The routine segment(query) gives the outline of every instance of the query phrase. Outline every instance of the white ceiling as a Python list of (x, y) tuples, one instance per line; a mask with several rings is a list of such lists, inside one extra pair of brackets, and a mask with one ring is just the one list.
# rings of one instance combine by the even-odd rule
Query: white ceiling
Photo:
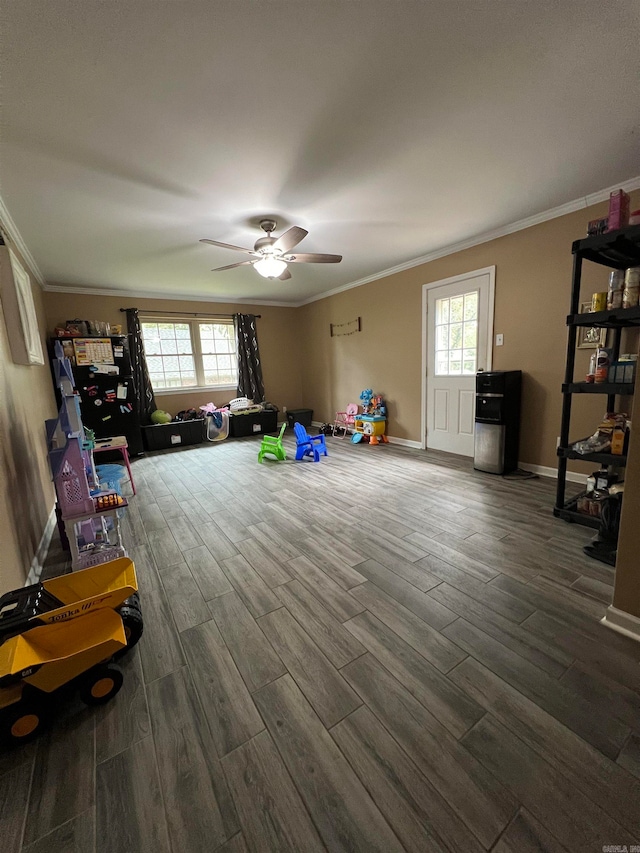
[[(635, 0), (537, 0), (202, 0), (7, 0), (2, 11), (0, 195), (47, 282), (123, 292), (299, 302), (457, 242), (570, 201), (638, 175), (640, 127), (640, 4)], [(249, 267), (213, 274), (211, 268), (244, 259), (235, 252), (198, 243), (201, 236), (250, 247), (261, 234), (256, 225), (266, 214), (279, 220), (279, 232), (294, 223), (310, 231), (299, 251), (342, 253), (341, 265), (293, 265), (291, 281), (267, 281)]]

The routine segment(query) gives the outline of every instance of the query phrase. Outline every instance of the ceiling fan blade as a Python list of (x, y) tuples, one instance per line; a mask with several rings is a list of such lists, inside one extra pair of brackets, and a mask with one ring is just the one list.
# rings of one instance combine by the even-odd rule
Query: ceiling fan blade
[(278, 276), (278, 280), (285, 281), (292, 278), (291, 274), (288, 269), (286, 269)]
[(309, 232), (304, 229), (296, 226), (292, 226), (277, 239), (273, 245), (273, 248), (284, 253), (288, 252), (292, 248), (302, 241), (306, 237)]
[(285, 259), (287, 262), (308, 263), (339, 263), (342, 259), (342, 255), (315, 253), (298, 253), (290, 256), (288, 254)]
[(214, 271), (223, 271), (227, 270), (246, 265), (252, 265), (253, 261), (245, 261), (243, 262), (235, 263), (211, 270)]
[(199, 242), (207, 243), (212, 245), (237, 251), (248, 254), (254, 255), (258, 254), (253, 250), (247, 249), (230, 244), (203, 238)]

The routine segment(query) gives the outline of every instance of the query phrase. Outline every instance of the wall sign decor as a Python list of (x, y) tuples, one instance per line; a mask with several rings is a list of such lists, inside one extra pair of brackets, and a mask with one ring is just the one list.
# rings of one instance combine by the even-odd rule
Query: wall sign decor
[(361, 331), (361, 318), (357, 317), (356, 319), (340, 324), (330, 324), (330, 337), (339, 336), (350, 335)]
[(24, 268), (14, 253), (6, 246), (0, 246), (0, 294), (13, 362), (17, 364), (30, 365), (44, 365), (44, 356), (29, 274)]

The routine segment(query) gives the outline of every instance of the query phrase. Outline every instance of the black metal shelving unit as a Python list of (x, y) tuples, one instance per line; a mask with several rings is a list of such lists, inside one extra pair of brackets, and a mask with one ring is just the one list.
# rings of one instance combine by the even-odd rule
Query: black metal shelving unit
[(582, 261), (586, 260), (614, 269), (624, 269), (634, 266), (640, 266), (640, 224), (610, 233), (575, 241), (572, 246), (573, 268), (570, 313), (567, 317), (568, 334), (565, 379), (562, 389), (563, 403), (560, 439), (558, 450), (558, 475), (556, 501), (554, 515), (568, 521), (595, 528), (599, 528), (599, 519), (577, 512), (576, 505), (580, 495), (565, 501), (567, 465), (568, 459), (576, 459), (608, 466), (613, 465), (623, 467), (626, 463), (626, 457), (600, 453), (581, 455), (572, 450), (570, 434), (572, 399), (575, 394), (602, 394), (607, 396), (607, 411), (614, 411), (616, 397), (633, 395), (634, 384), (574, 382), (575, 356), (578, 328), (587, 326), (612, 329), (614, 333), (613, 348), (613, 361), (619, 358), (622, 329), (640, 325), (640, 307), (609, 310), (584, 314), (579, 314)]

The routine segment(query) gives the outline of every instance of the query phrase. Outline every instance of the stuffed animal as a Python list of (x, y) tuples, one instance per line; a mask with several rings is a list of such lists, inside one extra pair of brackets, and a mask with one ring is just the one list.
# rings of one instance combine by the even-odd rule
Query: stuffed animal
[(365, 389), (360, 395), (360, 400), (362, 404), (363, 408), (363, 413), (368, 415), (371, 404), (371, 401), (373, 397), (373, 389)]

